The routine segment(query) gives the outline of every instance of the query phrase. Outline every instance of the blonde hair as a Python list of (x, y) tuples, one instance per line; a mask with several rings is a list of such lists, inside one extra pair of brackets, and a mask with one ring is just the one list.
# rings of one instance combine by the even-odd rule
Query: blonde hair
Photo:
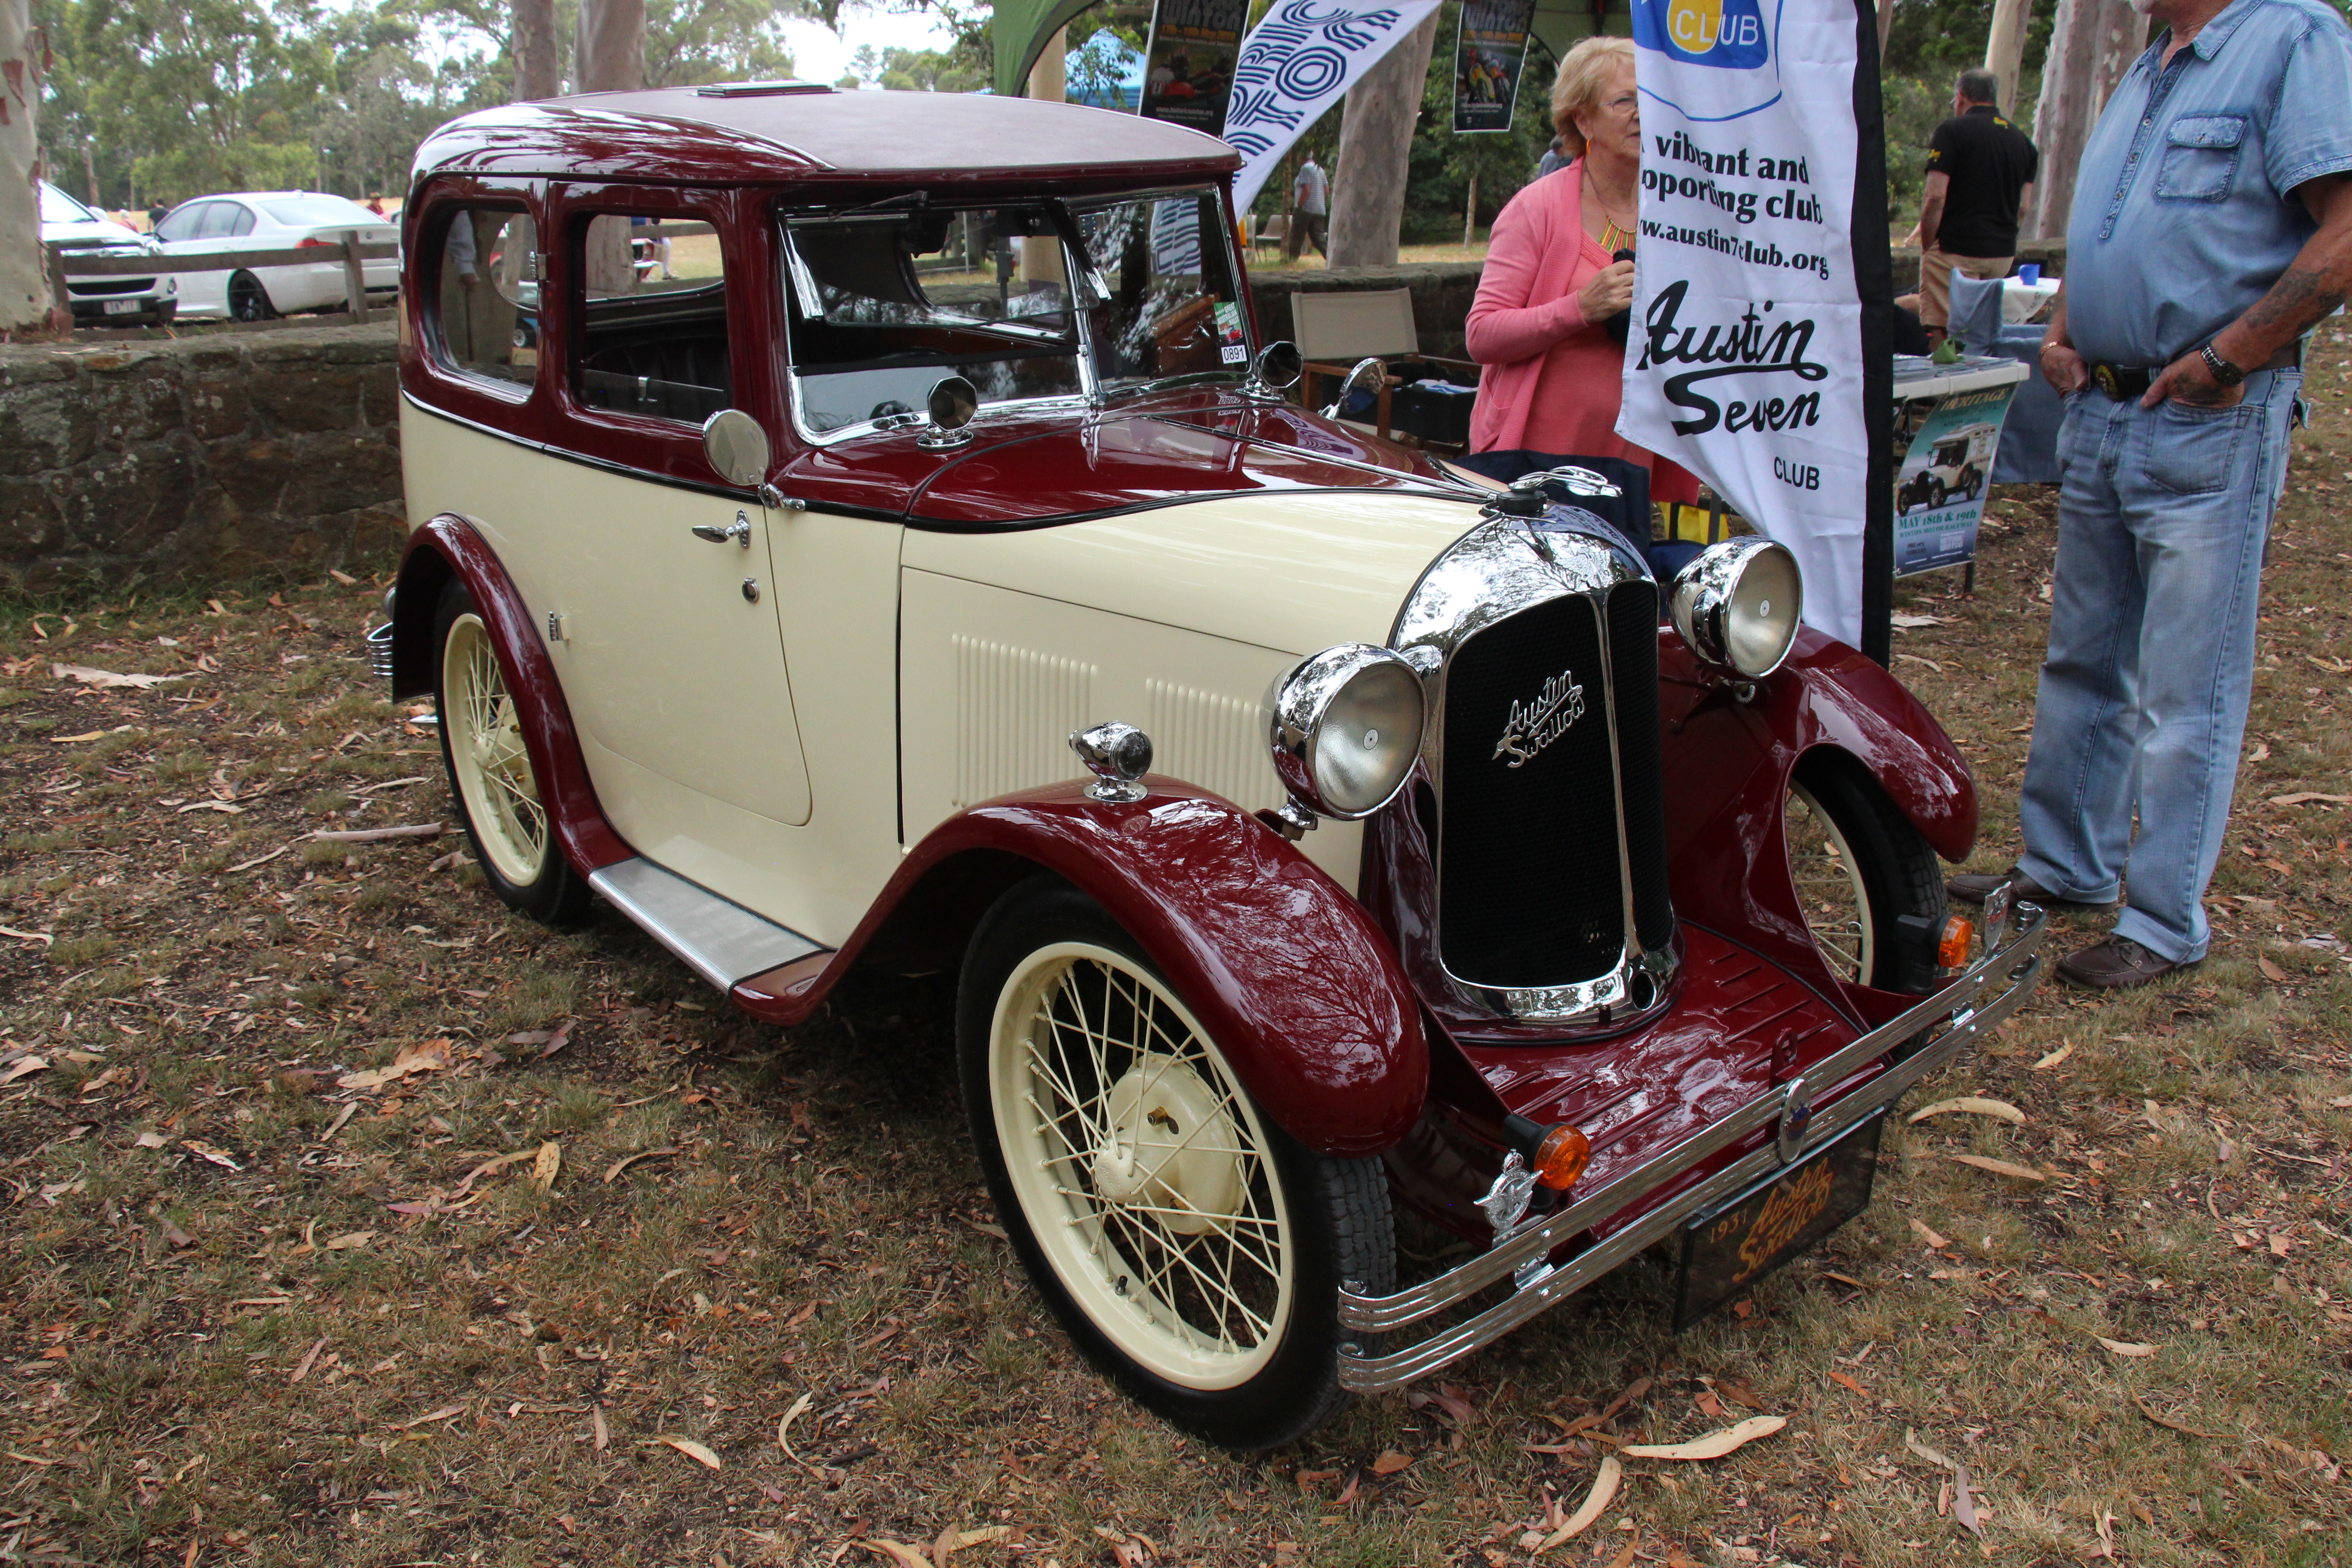
[(1587, 141), (1575, 124), (1574, 115), (1594, 109), (1619, 61), (1633, 63), (1635, 48), (1630, 37), (1593, 36), (1577, 42), (1560, 61), (1551, 91), (1550, 107), (1555, 127), (1560, 138), (1564, 156), (1570, 160), (1583, 156)]

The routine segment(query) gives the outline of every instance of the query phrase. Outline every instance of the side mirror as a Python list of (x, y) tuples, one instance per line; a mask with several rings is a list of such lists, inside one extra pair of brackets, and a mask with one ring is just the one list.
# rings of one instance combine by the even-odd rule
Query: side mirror
[(1377, 391), (1385, 382), (1387, 373), (1384, 363), (1378, 358), (1369, 357), (1360, 360), (1353, 365), (1343, 382), (1334, 401), (1321, 411), (1326, 418), (1337, 418), (1347, 403), (1360, 388)]
[(932, 385), (926, 401), (929, 427), (918, 437), (918, 445), (929, 450), (956, 447), (974, 438), (967, 427), (978, 410), (980, 400), (976, 387), (965, 377), (951, 374)]
[(1296, 344), (1288, 341), (1276, 341), (1260, 351), (1241, 390), (1243, 395), (1260, 401), (1281, 402), (1285, 392), (1298, 381), (1303, 371), (1303, 355)]
[(757, 420), (741, 409), (727, 408), (713, 414), (702, 425), (703, 446), (709, 464), (730, 485), (754, 487), (766, 479), (772, 452), (766, 433)]

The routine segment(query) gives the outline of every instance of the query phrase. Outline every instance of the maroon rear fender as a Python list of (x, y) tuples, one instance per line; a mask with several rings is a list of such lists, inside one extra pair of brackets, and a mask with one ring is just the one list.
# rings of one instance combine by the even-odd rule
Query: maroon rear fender
[(951, 967), (983, 910), (1005, 889), (1042, 869), (1060, 876), (1096, 900), (1140, 945), (1216, 1043), (1261, 1106), (1291, 1135), (1321, 1152), (1372, 1155), (1398, 1142), (1415, 1123), (1427, 1091), (1430, 1054), (1416, 1001), (1391, 947), (1355, 899), (1296, 848), (1234, 805), (1180, 783), (1152, 776), (1148, 798), (1129, 805), (1095, 801), (1075, 782), (1000, 799), (950, 817), (915, 847), (844, 948), (738, 984), (732, 998), (756, 1016), (787, 1025), (805, 1018), (838, 978), (863, 958), (915, 969)]
[(528, 756), (561, 846), (572, 867), (583, 875), (634, 854), (605, 820), (586, 771), (565, 699), (530, 616), (499, 561), (467, 519), (442, 513), (411, 533), (399, 573), (394, 605), (394, 693), (397, 698), (431, 694), (436, 682), (436, 611), (444, 584), (453, 577), (463, 582), (489, 632), (509, 691), (514, 695)]

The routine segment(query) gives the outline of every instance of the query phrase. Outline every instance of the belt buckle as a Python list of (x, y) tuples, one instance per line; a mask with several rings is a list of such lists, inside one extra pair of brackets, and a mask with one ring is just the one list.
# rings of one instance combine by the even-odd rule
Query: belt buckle
[(2103, 363), (2093, 366), (2094, 378), (2103, 392), (2112, 400), (2120, 401), (2124, 396), (2116, 373), (2112, 365)]

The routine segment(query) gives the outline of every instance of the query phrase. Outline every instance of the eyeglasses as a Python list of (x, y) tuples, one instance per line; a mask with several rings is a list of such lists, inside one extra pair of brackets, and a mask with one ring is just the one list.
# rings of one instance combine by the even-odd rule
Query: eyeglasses
[(1638, 94), (1628, 93), (1607, 100), (1601, 106), (1611, 111), (1621, 114), (1633, 112), (1638, 109)]

